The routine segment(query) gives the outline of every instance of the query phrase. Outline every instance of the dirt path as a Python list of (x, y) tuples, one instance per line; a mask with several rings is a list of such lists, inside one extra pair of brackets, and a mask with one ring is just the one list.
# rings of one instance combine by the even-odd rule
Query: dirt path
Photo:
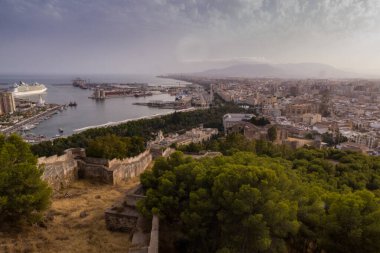
[(109, 207), (116, 201), (121, 199), (127, 189), (138, 182), (131, 182), (128, 186), (116, 187), (109, 185), (95, 184), (84, 181), (79, 181), (74, 183), (71, 187), (57, 194), (53, 199), (52, 205), (47, 216), (50, 220), (46, 222), (46, 228), (35, 226), (25, 228), (22, 233), (14, 234), (4, 233), (0, 234), (0, 253), (4, 252), (13, 253), (17, 252), (24, 253), (36, 252), (41, 253), (80, 253), (84, 252), (89, 253), (127, 252), (130, 241), (129, 234), (123, 233), (111, 232), (106, 229), (104, 219), (104, 210)]

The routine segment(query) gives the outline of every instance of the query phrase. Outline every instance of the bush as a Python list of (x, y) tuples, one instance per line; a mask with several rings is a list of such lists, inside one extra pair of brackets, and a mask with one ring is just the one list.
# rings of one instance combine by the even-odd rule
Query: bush
[(41, 217), (41, 212), (45, 210), (50, 204), (50, 199), (51, 191), (46, 182), (42, 181), (41, 177), (42, 171), (37, 168), (37, 160), (30, 150), (30, 146), (22, 140), (19, 136), (13, 135), (7, 138), (1, 135), (0, 138), (0, 223), (6, 222), (17, 223), (23, 220), (32, 223), (38, 221)]

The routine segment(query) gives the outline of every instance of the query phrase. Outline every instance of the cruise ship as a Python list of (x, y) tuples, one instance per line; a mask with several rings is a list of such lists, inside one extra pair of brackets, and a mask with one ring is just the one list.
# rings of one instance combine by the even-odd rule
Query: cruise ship
[(45, 85), (37, 83), (37, 82), (32, 84), (28, 84), (24, 82), (20, 81), (20, 83), (19, 84), (15, 84), (14, 83), (12, 92), (15, 97), (19, 97), (33, 95), (44, 93), (47, 89)]

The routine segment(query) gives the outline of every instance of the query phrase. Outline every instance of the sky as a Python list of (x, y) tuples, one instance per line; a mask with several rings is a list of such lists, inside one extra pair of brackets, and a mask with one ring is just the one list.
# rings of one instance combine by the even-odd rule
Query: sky
[(239, 62), (282, 63), (292, 63), (311, 62), (327, 64), (346, 70), (370, 73), (380, 72), (380, 1), (376, 0), (0, 0), (0, 73), (52, 73), (56, 74), (73, 73), (166, 73), (198, 71)]

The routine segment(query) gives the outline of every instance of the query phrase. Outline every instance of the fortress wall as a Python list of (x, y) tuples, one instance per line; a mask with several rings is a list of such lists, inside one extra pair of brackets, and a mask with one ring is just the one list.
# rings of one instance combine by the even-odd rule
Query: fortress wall
[(43, 157), (38, 159), (38, 165), (43, 171), (43, 175), (40, 177), (45, 181), (52, 187), (53, 191), (57, 191), (70, 185), (73, 181), (77, 179), (78, 177), (77, 161), (73, 157), (70, 152), (66, 152), (64, 155), (60, 156)]
[(127, 180), (138, 176), (145, 171), (145, 170), (151, 162), (152, 160), (152, 156), (149, 150), (147, 150), (139, 155), (130, 159), (126, 159), (122, 160), (124, 162), (119, 163), (111, 162), (109, 163), (114, 165), (109, 169), (113, 171), (113, 184), (116, 185), (122, 183), (122, 182)]
[(123, 164), (131, 163), (139, 161), (144, 157), (149, 154), (150, 154), (150, 150), (148, 149), (136, 156), (123, 159), (113, 159), (108, 162), (108, 166), (111, 168), (116, 165)]
[(85, 161), (79, 160), (78, 161), (78, 175), (80, 179), (88, 179), (106, 183), (111, 184), (113, 183), (113, 172), (109, 170), (106, 166), (98, 164), (86, 163)]
[(46, 181), (52, 187), (55, 192), (70, 185), (75, 180), (79, 178), (94, 180), (110, 184), (120, 184), (122, 182), (140, 175), (148, 166), (152, 160), (152, 156), (149, 149), (147, 150), (137, 156), (120, 160), (116, 159), (110, 160), (99, 158), (86, 157), (84, 149), (67, 149), (64, 155), (58, 156), (42, 157), (38, 158), (38, 166), (45, 171), (43, 171), (42, 179)]

